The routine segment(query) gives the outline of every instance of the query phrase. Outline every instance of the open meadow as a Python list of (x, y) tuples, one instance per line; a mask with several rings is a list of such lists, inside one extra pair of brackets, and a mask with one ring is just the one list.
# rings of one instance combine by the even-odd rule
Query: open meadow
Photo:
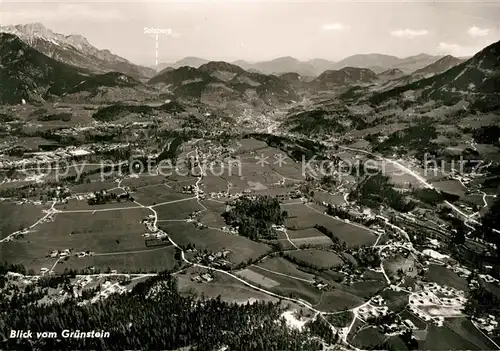
[(323, 213), (319, 206), (310, 205), (311, 207), (300, 204), (283, 207), (288, 213), (288, 218), (285, 225), (291, 230), (301, 230), (310, 229), (317, 225), (323, 226), (332, 231), (334, 235), (349, 246), (354, 246), (369, 245), (374, 243), (377, 237), (367, 228), (358, 225), (347, 223), (345, 221), (334, 218)]

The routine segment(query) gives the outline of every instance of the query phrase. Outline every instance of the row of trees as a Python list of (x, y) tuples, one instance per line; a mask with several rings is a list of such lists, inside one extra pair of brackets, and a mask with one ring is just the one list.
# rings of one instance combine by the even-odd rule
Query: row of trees
[(332, 241), (333, 245), (332, 245), (334, 249), (339, 251), (343, 251), (347, 249), (347, 245), (346, 242), (341, 242), (339, 238), (335, 236), (333, 232), (327, 228), (321, 225), (316, 225), (313, 227), (328, 237)]
[[(369, 227), (375, 223), (378, 223), (383, 224), (383, 221), (380, 219), (371, 219), (352, 215), (352, 214), (345, 210), (340, 207), (334, 206), (330, 204), (328, 204), (326, 212), (328, 215), (333, 216), (339, 217), (341, 219), (346, 219), (355, 222), (357, 222)], [(325, 233), (325, 235), (329, 235), (327, 234)]]
[(98, 205), (115, 202), (121, 202), (121, 200), (130, 201), (134, 201), (134, 200), (133, 196), (132, 198), (129, 193), (119, 195), (115, 193), (111, 192), (110, 192), (99, 191), (94, 193), (94, 197), (93, 198), (89, 198), (88, 201), (87, 201), (89, 205)]

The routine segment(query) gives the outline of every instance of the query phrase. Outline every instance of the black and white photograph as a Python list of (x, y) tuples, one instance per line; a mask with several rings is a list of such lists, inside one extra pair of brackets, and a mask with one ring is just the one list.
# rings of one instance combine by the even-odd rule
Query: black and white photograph
[(0, 350), (345, 351), (427, 351), (500, 350), (500, 1), (447, 0), (0, 0)]

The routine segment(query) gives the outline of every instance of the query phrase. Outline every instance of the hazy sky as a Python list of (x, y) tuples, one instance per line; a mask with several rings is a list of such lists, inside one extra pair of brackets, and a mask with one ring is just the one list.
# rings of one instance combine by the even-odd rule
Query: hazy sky
[(56, 32), (67, 34), (82, 34), (96, 47), (105, 48), (136, 63), (153, 65), (155, 58), (155, 35), (144, 34), (144, 27), (171, 29), (173, 34), (159, 34), (159, 62), (170, 62), (186, 56), (197, 56), (212, 60), (229, 60), (243, 59), (253, 61), (270, 59), (282, 56), (291, 56), (301, 59), (320, 58), (337, 60), (356, 53), (384, 53), (402, 57), (422, 53), (468, 56), (473, 54), (485, 46), (500, 39), (500, 0), (488, 2), (471, 0), (466, 2), (436, 1), (247, 1), (72, 1), (50, 2), (46, 1), (0, 0), (1, 21), (3, 25), (39, 22)]

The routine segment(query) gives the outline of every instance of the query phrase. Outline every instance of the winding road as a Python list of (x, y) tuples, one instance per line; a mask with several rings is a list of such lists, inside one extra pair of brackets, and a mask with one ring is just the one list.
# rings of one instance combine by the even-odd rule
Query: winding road
[[(374, 157), (380, 160), (391, 163), (406, 173), (414, 177), (418, 181), (422, 184), (428, 189), (436, 190), (436, 188), (431, 184), (427, 182), (427, 180), (417, 173), (396, 161), (374, 154), (365, 150), (358, 149), (344, 146), (339, 146), (339, 148), (355, 152), (363, 153)], [(459, 214), (464, 217), (466, 222), (471, 222), (477, 225), (481, 225), (481, 223), (474, 219), (473, 219), (471, 215), (468, 215), (463, 212), (457, 207), (445, 199), (444, 203), (453, 210)]]

